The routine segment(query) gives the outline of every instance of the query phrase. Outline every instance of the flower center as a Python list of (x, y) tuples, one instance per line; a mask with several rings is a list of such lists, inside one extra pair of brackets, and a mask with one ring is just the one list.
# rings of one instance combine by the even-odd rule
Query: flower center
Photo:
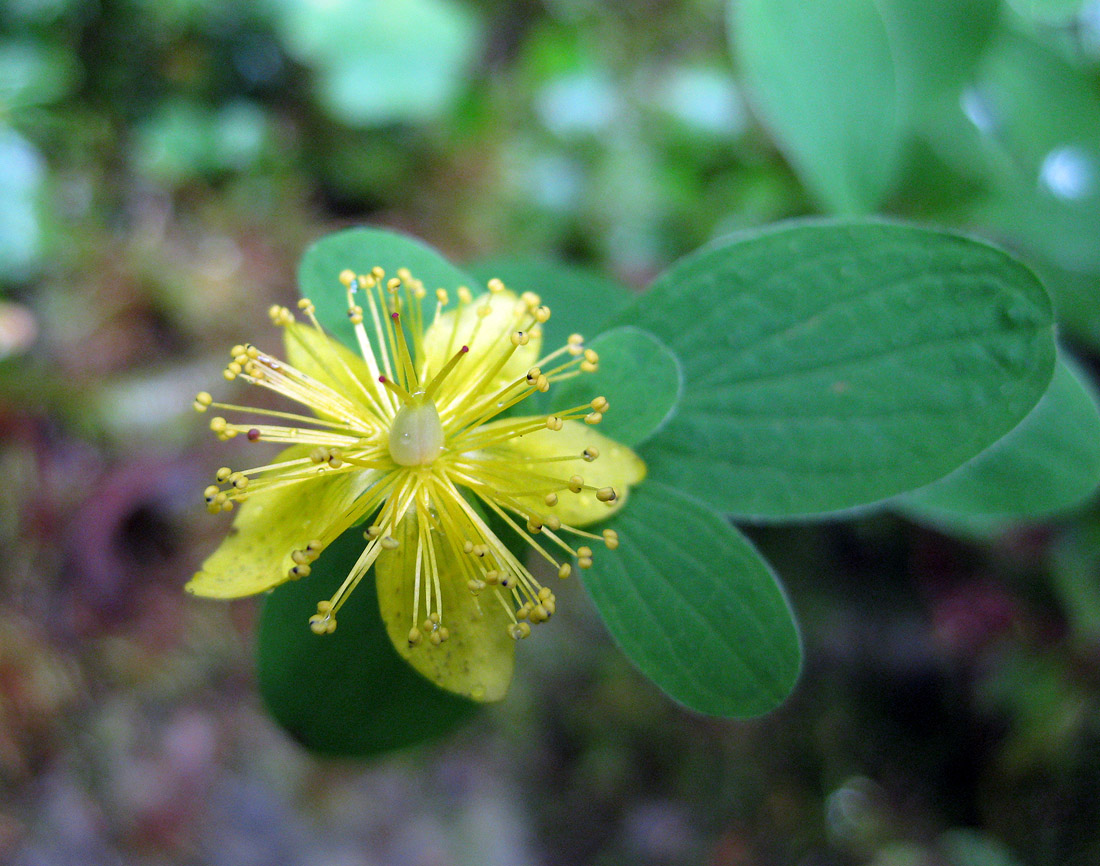
[(427, 398), (418, 398), (411, 404), (403, 405), (397, 413), (391, 426), (388, 449), (393, 461), (402, 466), (416, 466), (430, 464), (438, 457), (444, 442), (444, 433), (439, 414), (433, 401)]

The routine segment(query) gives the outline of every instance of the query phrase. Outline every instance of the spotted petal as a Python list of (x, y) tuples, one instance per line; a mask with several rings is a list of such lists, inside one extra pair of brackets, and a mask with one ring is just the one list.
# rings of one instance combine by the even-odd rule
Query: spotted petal
[[(252, 495), (241, 504), (230, 533), (184, 589), (195, 595), (223, 599), (238, 598), (266, 591), (288, 580), (289, 569), (294, 565), (290, 554), (316, 539), (327, 545), (358, 519), (354, 504), (364, 490), (373, 484), (379, 474), (371, 470), (331, 474)], [(308, 454), (311, 446), (294, 446), (279, 454), (278, 461), (297, 459)]]
[[(393, 534), (400, 544), (396, 550), (384, 552), (376, 561), (375, 570), (380, 613), (395, 648), (417, 671), (443, 689), (480, 701), (499, 701), (505, 696), (513, 674), (515, 643), (506, 630), (512, 621), (492, 589), (475, 596), (467, 587), (460, 553), (434, 530), (430, 531), (442, 600), (442, 622), (449, 632), (448, 640), (434, 646), (426, 635), (415, 647), (408, 644), (417, 575), (418, 521), (415, 509), (410, 509)], [(425, 575), (429, 573), (429, 557), (425, 549), (420, 565)]]
[[(508, 347), (507, 338), (517, 327), (516, 309), (522, 303), (511, 291), (504, 291), (486, 294), (456, 310), (443, 313), (424, 332), (423, 347), (428, 371), (436, 372), (465, 344), (469, 345), (470, 351), (461, 368), (461, 375), (476, 377), (476, 373), (487, 369), (498, 359), (500, 350)], [(490, 393), (523, 376), (539, 359), (541, 351), (541, 331), (534, 330), (527, 345), (517, 348), (499, 372), (480, 390), (484, 393)], [(491, 311), (482, 319), (477, 311), (488, 304)]]
[[(528, 464), (531, 470), (562, 479), (578, 474), (584, 479), (586, 489), (577, 494), (566, 491), (560, 495), (557, 505), (547, 509), (541, 496), (520, 497), (521, 501), (529, 502), (535, 512), (556, 514), (564, 524), (580, 527), (608, 518), (624, 505), (629, 494), (629, 487), (642, 481), (646, 473), (645, 464), (631, 449), (597, 432), (594, 427), (578, 421), (565, 421), (561, 430), (541, 429), (484, 450), (487, 455), (515, 460), (532, 459), (577, 455), (577, 459), (557, 462)], [(613, 487), (617, 495), (615, 501), (608, 503), (597, 500), (594, 491), (587, 488)], [(515, 426), (532, 419), (513, 418), (487, 424), (481, 430), (489, 431), (498, 426)], [(598, 449), (598, 458), (590, 462), (581, 456), (589, 447)]]

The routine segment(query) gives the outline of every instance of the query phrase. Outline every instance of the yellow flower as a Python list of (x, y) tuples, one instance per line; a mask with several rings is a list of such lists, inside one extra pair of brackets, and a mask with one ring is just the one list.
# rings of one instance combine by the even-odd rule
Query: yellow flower
[(604, 397), (548, 415), (499, 416), (560, 381), (596, 371), (600, 359), (576, 334), (557, 350), (541, 354), (541, 327), (551, 313), (532, 292), (518, 298), (495, 279), (481, 298), (460, 287), (454, 306), (446, 289), (437, 289), (434, 316), (426, 323), (424, 286), (403, 268), (390, 279), (377, 267), (368, 274), (340, 273), (360, 352), (355, 354), (323, 333), (309, 299), (298, 303), (308, 322), (299, 322), (286, 307), (271, 308), (271, 319), (285, 330), (286, 363), (250, 344), (235, 346), (224, 376), (274, 391), (306, 407), (308, 414), (215, 403), (206, 391), (197, 396), (194, 408), (260, 415), (271, 423), (237, 422), (214, 416), (209, 426), (220, 438), (288, 444), (274, 460), (241, 471), (223, 467), (204, 496), (214, 514), (241, 505), (231, 533), (186, 587), (197, 596), (233, 598), (267, 591), (285, 581), (305, 577), (323, 548), (351, 527), (365, 523), (363, 551), (335, 595), (319, 602), (309, 626), (320, 636), (335, 630), (341, 606), (373, 565), (381, 614), (394, 646), (416, 669), (442, 687), (478, 700), (500, 700), (511, 680), (515, 642), (555, 614), (556, 597), (503, 542), (491, 524), (506, 526), (548, 564), (550, 577), (562, 578), (593, 563), (592, 544), (619, 545), (612, 529), (594, 534), (582, 528), (605, 518), (623, 505), (630, 486), (644, 478), (645, 466), (632, 451), (593, 430), (610, 407)]

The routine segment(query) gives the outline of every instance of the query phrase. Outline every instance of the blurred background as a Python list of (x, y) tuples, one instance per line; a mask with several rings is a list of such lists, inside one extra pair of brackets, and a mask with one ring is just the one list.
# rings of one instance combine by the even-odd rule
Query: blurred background
[[(577, 583), (562, 589), (564, 617), (523, 649), (512, 695), (442, 742), (363, 763), (315, 760), (266, 718), (255, 691), (251, 649), (256, 603), (202, 603), (180, 589), (225, 530), (203, 510), (200, 492), (223, 458), (190, 406), (194, 392), (217, 384), (228, 346), (271, 335), (265, 308), (293, 300), (296, 261), (312, 239), (344, 225), (367, 223), (412, 232), (463, 263), (501, 256), (568, 261), (640, 290), (672, 260), (720, 234), (799, 215), (845, 211), (794, 169), (754, 105), (754, 91), (730, 48), (727, 3), (704, 0), (2, 0), (0, 25), (0, 862), (18, 865), (127, 864), (398, 864), (841, 864), (987, 866), (1100, 863), (1100, 509), (964, 538), (890, 515), (748, 531), (782, 576), (804, 628), (807, 665), (797, 693), (775, 714), (747, 723), (702, 719), (677, 707), (634, 671), (610, 643)], [(1058, 304), (1064, 343), (1092, 370), (1100, 358), (1100, 1), (969, 0), (951, 6), (973, 49), (904, 136), (890, 181), (865, 209), (972, 231), (1013, 249), (1042, 274)]]

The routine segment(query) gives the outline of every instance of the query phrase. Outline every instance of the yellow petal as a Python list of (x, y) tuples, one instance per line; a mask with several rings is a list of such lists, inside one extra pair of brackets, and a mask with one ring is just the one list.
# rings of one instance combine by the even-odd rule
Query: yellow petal
[[(363, 515), (355, 513), (354, 502), (381, 474), (370, 470), (337, 474), (254, 494), (241, 503), (229, 534), (184, 589), (197, 596), (225, 599), (242, 597), (266, 591), (286, 581), (293, 562), (290, 554), (317, 539), (325, 546)], [(295, 459), (309, 452), (310, 446), (295, 446), (279, 454), (279, 460)]]
[[(412, 626), (418, 529), (415, 509), (410, 509), (394, 533), (400, 547), (380, 554), (375, 566), (380, 613), (395, 648), (417, 671), (441, 688), (478, 701), (490, 702), (503, 699), (511, 681), (514, 664), (515, 640), (506, 632), (511, 620), (495, 595), (496, 591), (488, 587), (476, 596), (465, 586), (467, 578), (457, 558), (458, 554), (433, 531), (432, 535), (442, 598), (442, 624), (449, 632), (449, 638), (438, 645), (431, 644), (427, 632), (416, 646), (409, 646), (409, 633)], [(427, 551), (422, 556), (423, 579), (430, 586)], [(424, 619), (422, 594), (416, 625), (420, 627)]]
[[(618, 497), (611, 503), (599, 501), (593, 490), (586, 489), (577, 494), (567, 491), (560, 493), (557, 505), (548, 508), (541, 496), (523, 498), (536, 512), (555, 514), (564, 524), (580, 527), (606, 519), (624, 505), (628, 497), (629, 487), (642, 481), (646, 474), (645, 464), (631, 449), (597, 432), (594, 427), (578, 421), (565, 421), (561, 430), (541, 429), (533, 433), (511, 439), (500, 445), (485, 449), (485, 453), (493, 455), (535, 458), (554, 457), (576, 454), (578, 459), (545, 464), (529, 464), (532, 471), (565, 479), (577, 474), (583, 478), (585, 485), (597, 488), (613, 487)], [(482, 429), (519, 424), (528, 419), (512, 418), (487, 424)], [(597, 448), (599, 456), (590, 463), (581, 457), (586, 448)], [(524, 484), (522, 475), (517, 474), (517, 483)]]
[[(453, 375), (462, 377), (467, 381), (487, 371), (499, 358), (499, 352), (508, 345), (509, 336), (516, 328), (516, 309), (522, 302), (511, 292), (506, 290), (498, 293), (488, 293), (461, 307), (444, 313), (426, 329), (423, 344), (429, 376), (439, 371), (448, 360), (464, 345), (469, 345), (470, 350)], [(541, 355), (541, 331), (536, 330), (529, 338), (527, 345), (517, 347), (503, 368), (489, 381), (484, 389), (487, 394), (525, 375)], [(481, 321), (476, 337), (471, 338), (479, 320), (478, 310), (488, 304), (491, 312)], [(503, 332), (505, 341), (496, 342)]]
[(288, 364), (356, 404), (364, 404), (367, 400), (364, 389), (372, 389), (370, 371), (362, 357), (348, 349), (342, 344), (311, 326), (293, 322), (285, 328), (284, 342)]

